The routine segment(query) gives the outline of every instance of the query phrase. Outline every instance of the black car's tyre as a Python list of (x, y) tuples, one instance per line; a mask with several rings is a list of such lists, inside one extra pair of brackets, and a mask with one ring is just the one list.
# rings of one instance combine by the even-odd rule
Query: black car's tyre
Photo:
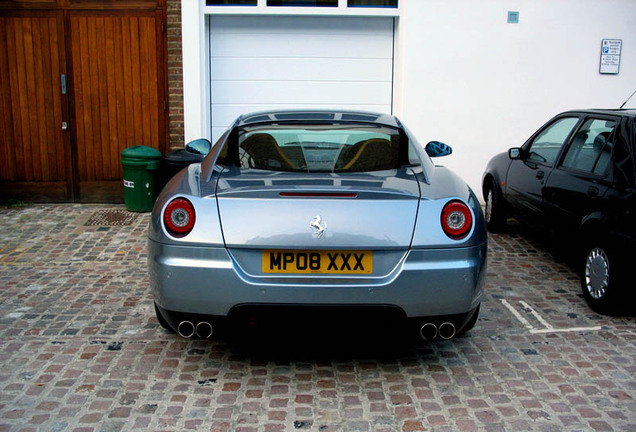
[(166, 320), (161, 313), (155, 302), (154, 307), (156, 316), (159, 323), (163, 328), (173, 333), (174, 333), (174, 329), (172, 329)]
[(502, 197), (501, 192), (493, 180), (491, 179), (486, 184), (484, 189), (485, 205), (485, 217), (487, 229), (492, 232), (497, 232), (502, 230), (505, 226), (507, 217)]
[(592, 243), (586, 248), (583, 262), (583, 266), (581, 274), (581, 284), (584, 297), (591, 308), (597, 312), (606, 314), (614, 312), (619, 302), (619, 292), (622, 281), (622, 267), (612, 250), (602, 243), (597, 241)]

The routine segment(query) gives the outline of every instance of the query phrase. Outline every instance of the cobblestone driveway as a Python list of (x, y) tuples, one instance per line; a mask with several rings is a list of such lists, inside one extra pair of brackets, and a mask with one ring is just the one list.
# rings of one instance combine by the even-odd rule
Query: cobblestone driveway
[[(148, 214), (129, 214), (120, 206), (72, 205), (35, 205), (20, 209), (0, 209), (0, 431), (275, 431), (286, 430), (337, 431), (590, 431), (636, 431), (636, 330), (634, 317), (604, 317), (591, 312), (579, 296), (579, 284), (571, 268), (548, 253), (541, 244), (514, 228), (507, 235), (491, 235), (487, 296), (476, 328), (461, 339), (401, 346), (371, 339), (353, 349), (342, 334), (307, 340), (272, 334), (273, 349), (253, 348), (233, 342), (184, 340), (163, 330), (156, 322), (146, 273), (145, 236)], [(113, 216), (94, 219), (103, 210), (119, 210), (121, 214)]]

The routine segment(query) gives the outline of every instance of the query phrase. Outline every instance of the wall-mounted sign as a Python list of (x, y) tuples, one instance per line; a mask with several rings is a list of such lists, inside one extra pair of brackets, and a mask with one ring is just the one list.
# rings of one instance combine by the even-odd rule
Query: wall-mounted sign
[(603, 39), (602, 42), (599, 73), (604, 74), (618, 74), (620, 67), (620, 61), (622, 45), (622, 40), (618, 39)]

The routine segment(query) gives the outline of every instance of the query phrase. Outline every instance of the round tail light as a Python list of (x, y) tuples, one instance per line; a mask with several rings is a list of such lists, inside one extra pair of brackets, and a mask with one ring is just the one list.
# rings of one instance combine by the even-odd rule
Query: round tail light
[(470, 231), (472, 227), (472, 215), (468, 206), (462, 202), (454, 200), (447, 203), (442, 210), (441, 219), (442, 227), (447, 236), (456, 240), (465, 237)]
[(170, 234), (176, 237), (182, 237), (188, 234), (194, 227), (196, 216), (194, 207), (190, 201), (184, 198), (176, 198), (169, 203), (164, 212), (164, 223), (166, 228)]

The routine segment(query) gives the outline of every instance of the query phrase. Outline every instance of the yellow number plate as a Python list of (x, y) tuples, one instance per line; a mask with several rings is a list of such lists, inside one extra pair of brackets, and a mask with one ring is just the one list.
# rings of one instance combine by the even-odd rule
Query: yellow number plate
[(262, 257), (262, 271), (265, 273), (309, 273), (332, 274), (370, 274), (373, 270), (373, 256), (372, 251), (356, 250), (339, 251), (331, 250), (321, 250), (317, 251), (305, 250), (264, 250)]

